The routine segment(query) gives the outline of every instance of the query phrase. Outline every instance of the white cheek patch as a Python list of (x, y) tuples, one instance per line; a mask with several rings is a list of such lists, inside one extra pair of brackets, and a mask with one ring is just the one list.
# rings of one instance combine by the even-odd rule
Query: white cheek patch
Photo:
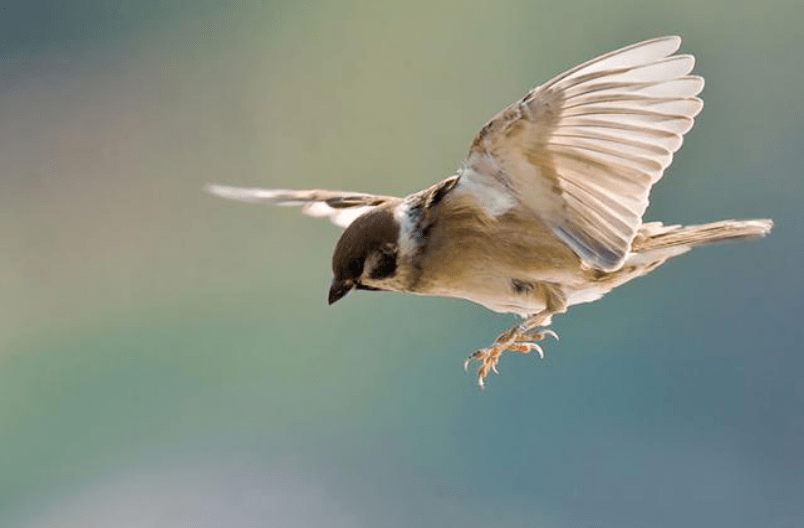
[(411, 201), (405, 200), (394, 209), (394, 218), (397, 222), (399, 226), (399, 230), (398, 249), (400, 258), (406, 260), (412, 256), (420, 245), (415, 232), (417, 225), (418, 218), (411, 215)]

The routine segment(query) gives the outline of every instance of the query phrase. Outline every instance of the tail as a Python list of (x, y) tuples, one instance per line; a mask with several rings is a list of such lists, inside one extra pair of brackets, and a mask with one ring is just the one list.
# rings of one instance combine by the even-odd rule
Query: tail
[(640, 229), (632, 244), (633, 252), (638, 253), (653, 252), (659, 250), (672, 250), (667, 253), (680, 254), (695, 246), (733, 239), (758, 238), (767, 235), (771, 230), (773, 223), (771, 219), (757, 219), (753, 220), (727, 220), (700, 225), (684, 226), (677, 225), (665, 226), (659, 222), (645, 223)]

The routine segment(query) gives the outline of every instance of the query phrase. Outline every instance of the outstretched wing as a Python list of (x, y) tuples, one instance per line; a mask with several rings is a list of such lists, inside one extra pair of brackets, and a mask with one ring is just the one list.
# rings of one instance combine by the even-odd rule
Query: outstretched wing
[(486, 124), (475, 139), (461, 173), (471, 189), (503, 189), (514, 198), (513, 202), (530, 209), (539, 217), (590, 266), (604, 270), (614, 270), (621, 266), (641, 223), (652, 185), (659, 180), (703, 104), (697, 96), (705, 84), (701, 77), (689, 75), (695, 63), (691, 55), (672, 55), (679, 49), (681, 38), (670, 36), (638, 43), (604, 55), (574, 68), (532, 90), (521, 100), (505, 109)]
[(312, 217), (327, 218), (336, 225), (345, 228), (361, 215), (370, 209), (389, 201), (399, 201), (396, 197), (341, 191), (315, 190), (292, 190), (249, 188), (210, 184), (205, 187), (206, 192), (225, 198), (244, 202), (269, 204), (281, 206), (300, 206), (303, 213)]

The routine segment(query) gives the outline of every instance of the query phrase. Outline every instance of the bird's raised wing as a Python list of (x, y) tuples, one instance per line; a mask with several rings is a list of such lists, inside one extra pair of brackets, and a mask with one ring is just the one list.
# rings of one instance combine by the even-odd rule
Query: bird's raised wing
[(529, 92), (523, 99), (507, 107), (484, 126), (474, 141), (460, 174), (475, 189), (505, 189), (517, 202), (537, 215), (590, 266), (604, 270), (614, 270), (621, 266), (641, 223), (652, 185), (659, 180), (703, 104), (697, 96), (705, 84), (701, 77), (690, 75), (695, 59), (690, 55), (672, 55), (679, 49), (681, 38), (670, 36), (638, 43), (607, 54), (577, 66)]
[(269, 204), (281, 206), (300, 206), (303, 213), (309, 216), (318, 218), (325, 217), (338, 226), (345, 228), (361, 215), (370, 209), (389, 201), (399, 201), (396, 197), (341, 191), (317, 190), (292, 190), (249, 188), (210, 184), (205, 187), (206, 192), (225, 198), (244, 202)]

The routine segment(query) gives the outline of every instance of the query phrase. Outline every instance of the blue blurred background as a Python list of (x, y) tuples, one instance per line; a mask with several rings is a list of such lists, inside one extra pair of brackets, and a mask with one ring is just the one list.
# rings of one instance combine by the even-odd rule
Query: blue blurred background
[[(25, 528), (222, 526), (343, 527), (467, 526), (544, 527), (804, 526), (804, 280), (802, 276), (804, 167), (804, 4), (797, 0), (640, 2), (634, 1), (380, 2), (361, 0), (268, 3), (92, 0), (54, 2), (37, 0), (4, 5), (0, 29), (0, 526)], [(737, 217), (772, 217), (777, 227), (765, 240), (698, 249), (591, 305), (578, 306), (554, 321), (562, 342), (547, 342), (547, 357), (507, 355), (483, 393), (461, 368), (464, 357), (514, 322), (466, 302), (360, 292), (328, 308), (329, 257), (340, 230), (292, 211), (220, 201), (200, 191), (205, 182), (302, 188), (317, 186), (404, 195), (453, 173), (483, 121), (531, 87), (590, 57), (639, 40), (678, 32), (707, 80), (705, 109), (665, 178), (654, 190), (648, 219), (690, 223)]]

